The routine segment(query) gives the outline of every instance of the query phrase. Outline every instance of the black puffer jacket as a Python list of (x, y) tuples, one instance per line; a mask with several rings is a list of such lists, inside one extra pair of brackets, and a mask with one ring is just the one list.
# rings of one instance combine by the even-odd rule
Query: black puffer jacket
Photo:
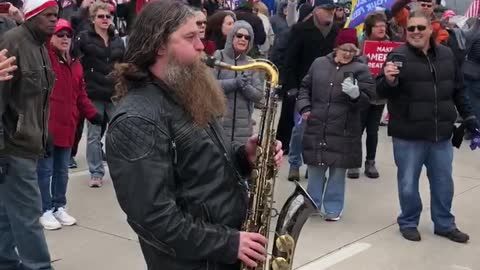
[(247, 209), (246, 192), (238, 177), (234, 177), (235, 167), (239, 175), (246, 175), (250, 173), (249, 163), (246, 158), (244, 147), (237, 145), (232, 146), (224, 139), (221, 125), (217, 122), (210, 127), (203, 129), (195, 125), (178, 104), (166, 91), (167, 87), (161, 81), (153, 81), (140, 88), (129, 90), (129, 94), (121, 100), (108, 130), (106, 144), (108, 165), (120, 206), (127, 215), (128, 223), (139, 236), (145, 258), (149, 269), (176, 270), (192, 269), (201, 270), (225, 270), (236, 269), (239, 240), (238, 230), (243, 222)]
[(93, 30), (89, 30), (83, 32), (78, 35), (75, 46), (79, 49), (82, 55), (81, 61), (84, 69), (84, 75), (86, 83), (87, 93), (91, 100), (109, 101), (114, 91), (113, 80), (107, 77), (113, 70), (114, 64), (122, 61), (125, 49), (124, 42), (118, 37), (113, 34), (110, 35), (110, 39), (108, 47), (106, 47), (103, 39)]
[[(375, 96), (375, 83), (367, 65), (359, 57), (346, 65), (338, 65), (334, 60), (334, 52), (327, 56), (318, 58), (313, 62), (311, 67), (301, 84), (297, 104), (300, 113), (311, 112), (303, 138), (303, 157), (306, 164), (311, 165), (333, 166), (339, 168), (357, 168), (361, 166), (362, 156), (362, 148), (361, 141), (362, 131), (360, 115), (360, 108)], [(346, 72), (352, 72), (358, 83), (361, 95), (358, 99), (352, 100), (349, 96), (342, 92), (342, 84)]]
[(388, 108), (390, 115), (388, 130), (388, 135), (408, 140), (425, 140), (435, 142), (451, 138), (458, 111), (465, 120), (472, 116), (472, 109), (465, 97), (463, 81), (463, 77), (452, 52), (448, 47), (437, 44), (431, 39), (431, 48), (426, 55), (421, 51), (407, 44), (394, 49), (387, 59), (391, 58), (392, 53), (400, 53), (406, 56), (396, 85), (392, 86), (387, 83), (383, 71), (377, 78), (377, 94), (388, 99)]

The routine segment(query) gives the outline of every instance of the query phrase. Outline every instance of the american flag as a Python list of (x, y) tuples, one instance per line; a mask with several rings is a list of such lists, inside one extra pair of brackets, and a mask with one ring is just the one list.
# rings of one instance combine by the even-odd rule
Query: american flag
[(480, 0), (474, 0), (471, 4), (467, 11), (465, 15), (467, 17), (476, 17), (480, 15)]

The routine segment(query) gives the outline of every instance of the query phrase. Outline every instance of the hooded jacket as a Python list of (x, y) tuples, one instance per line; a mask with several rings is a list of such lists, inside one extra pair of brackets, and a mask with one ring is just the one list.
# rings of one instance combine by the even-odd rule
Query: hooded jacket
[[(252, 134), (252, 123), (253, 103), (258, 102), (262, 99), (263, 93), (258, 75), (249, 70), (241, 72), (222, 70), (216, 68), (212, 70), (214, 75), (219, 81), (223, 89), (227, 99), (228, 105), (227, 113), (224, 117), (223, 124), (227, 136), (230, 140), (233, 133), (234, 141), (245, 142)], [(234, 65), (243, 65), (252, 60), (247, 54), (252, 48), (254, 43), (254, 35), (252, 27), (245, 21), (236, 21), (232, 30), (228, 35), (226, 41), (225, 48), (215, 52), (214, 57), (223, 62)], [(251, 38), (247, 52), (235, 57), (233, 46), (233, 39), (236, 32), (242, 28), (247, 30)], [(239, 76), (243, 73), (252, 75), (249, 83), (242, 88)], [(233, 131), (233, 125), (235, 125), (235, 130)], [(233, 122), (234, 118), (235, 113), (235, 122)]]
[(271, 17), (270, 20), (271, 25), (274, 33), (276, 35), (280, 33), (282, 33), (288, 29), (287, 18), (286, 20), (286, 15), (284, 15), (283, 10), (287, 7), (287, 3), (286, 1), (282, 1), (278, 3), (278, 8), (277, 6), (276, 14)]

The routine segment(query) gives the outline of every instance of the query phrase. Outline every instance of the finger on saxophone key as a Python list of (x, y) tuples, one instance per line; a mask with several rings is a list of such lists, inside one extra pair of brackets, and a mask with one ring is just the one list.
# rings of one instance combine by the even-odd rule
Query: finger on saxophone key
[(267, 253), (265, 247), (268, 241), (263, 235), (256, 233), (240, 232), (240, 237), (238, 253), (238, 258), (244, 263), (250, 267), (257, 267), (257, 261), (262, 262), (266, 260), (266, 255)]

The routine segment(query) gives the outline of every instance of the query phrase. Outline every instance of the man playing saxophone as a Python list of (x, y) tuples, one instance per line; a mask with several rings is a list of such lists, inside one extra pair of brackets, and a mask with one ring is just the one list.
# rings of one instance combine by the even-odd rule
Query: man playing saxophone
[[(112, 179), (120, 206), (127, 215), (127, 222), (138, 235), (148, 269), (177, 270), (189, 269), (204, 270), (211, 269), (222, 270), (239, 269), (240, 262), (252, 267), (265, 260), (267, 239), (258, 233), (239, 232), (246, 215), (248, 201), (244, 178), (249, 177), (255, 157), (257, 138), (251, 137), (244, 146), (233, 143), (225, 138), (219, 119), (225, 110), (225, 97), (208, 68), (199, 61), (203, 46), (199, 36), (193, 10), (179, 1), (171, 0), (153, 1), (145, 7), (137, 19), (130, 36), (124, 63), (117, 65), (114, 74), (116, 81), (116, 112), (111, 121), (107, 137), (107, 159)], [(275, 161), (277, 167), (282, 160), (281, 144), (277, 141)]]

